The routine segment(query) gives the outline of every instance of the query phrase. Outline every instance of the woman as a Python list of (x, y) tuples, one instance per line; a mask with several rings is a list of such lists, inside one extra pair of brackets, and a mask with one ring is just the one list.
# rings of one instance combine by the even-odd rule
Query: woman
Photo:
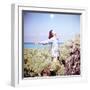
[(52, 60), (56, 62), (58, 59), (59, 61), (59, 41), (56, 35), (56, 32), (52, 30), (51, 31), (50, 29), (49, 34), (48, 40), (42, 41), (39, 43), (44, 45), (45, 44), (50, 44), (51, 48), (50, 52), (51, 51)]

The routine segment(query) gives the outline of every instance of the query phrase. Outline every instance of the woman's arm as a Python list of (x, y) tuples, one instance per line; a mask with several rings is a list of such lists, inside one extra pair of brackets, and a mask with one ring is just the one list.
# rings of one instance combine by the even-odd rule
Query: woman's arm
[(45, 44), (43, 45), (48, 44), (52, 42), (52, 39), (47, 39), (49, 40), (41, 41), (40, 44)]

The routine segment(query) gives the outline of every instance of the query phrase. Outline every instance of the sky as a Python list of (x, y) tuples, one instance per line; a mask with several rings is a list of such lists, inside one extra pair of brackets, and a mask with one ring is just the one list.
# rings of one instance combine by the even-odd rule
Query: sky
[(48, 34), (51, 29), (55, 31), (56, 32), (60, 42), (62, 42), (72, 39), (73, 35), (74, 37), (75, 35), (80, 33), (80, 15), (76, 14), (57, 13), (53, 13), (52, 11), (52, 13), (48, 12), (49, 13), (41, 12), (37, 12), (27, 11), (23, 11), (23, 22), (24, 38), (24, 42), (34, 42), (46, 40), (48, 39)]

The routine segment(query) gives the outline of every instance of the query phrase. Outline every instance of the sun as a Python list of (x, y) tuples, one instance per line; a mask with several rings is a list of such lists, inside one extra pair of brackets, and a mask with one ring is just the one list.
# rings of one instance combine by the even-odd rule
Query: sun
[(54, 18), (54, 14), (50, 14), (50, 18), (53, 19)]

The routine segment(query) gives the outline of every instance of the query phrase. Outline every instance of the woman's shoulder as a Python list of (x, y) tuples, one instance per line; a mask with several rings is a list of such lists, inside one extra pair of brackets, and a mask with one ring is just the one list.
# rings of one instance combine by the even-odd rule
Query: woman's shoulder
[(57, 41), (55, 40), (59, 41), (59, 38), (55, 37), (52, 37), (52, 38), (48, 40), (53, 41)]

